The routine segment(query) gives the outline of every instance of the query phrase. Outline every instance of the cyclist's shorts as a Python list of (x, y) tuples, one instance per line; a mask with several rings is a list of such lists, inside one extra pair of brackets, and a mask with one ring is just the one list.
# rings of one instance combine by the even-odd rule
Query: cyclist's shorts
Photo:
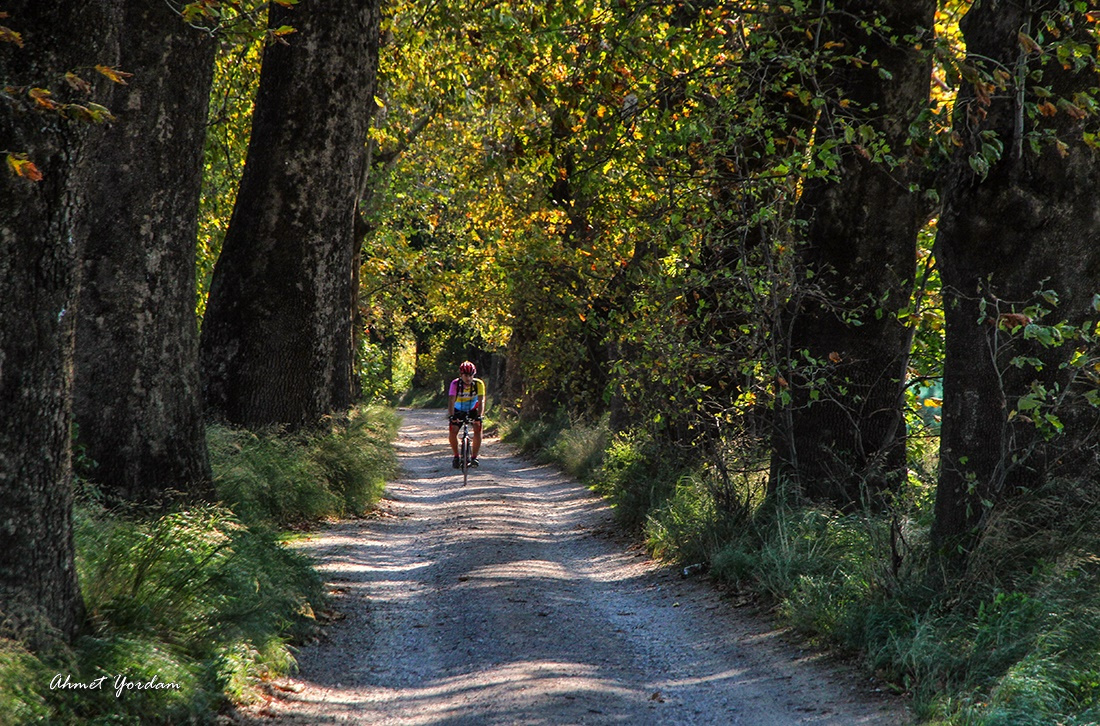
[(466, 411), (455, 410), (451, 418), (451, 425), (458, 425), (463, 421), (468, 420), (474, 422), (480, 422), (481, 418), (476, 410)]

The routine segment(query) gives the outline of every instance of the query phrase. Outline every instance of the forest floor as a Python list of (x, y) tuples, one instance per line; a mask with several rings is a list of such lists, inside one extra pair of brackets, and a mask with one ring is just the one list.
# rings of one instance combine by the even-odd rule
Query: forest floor
[(680, 569), (650, 560), (639, 546), (616, 529), (609, 506), (584, 487), (548, 466), (532, 464), (498, 441), (487, 439), (467, 485), (452, 467), (443, 411), (405, 411), (397, 446), (404, 470), (371, 517), (335, 523), (311, 535), (301, 546), (318, 561), (339, 615), (316, 642), (299, 649), (297, 674), (271, 684), (271, 700), (236, 714), (241, 724), (746, 724), (911, 724), (903, 701), (884, 692), (848, 662), (811, 650), (738, 599), (725, 596), (705, 577), (683, 577)]

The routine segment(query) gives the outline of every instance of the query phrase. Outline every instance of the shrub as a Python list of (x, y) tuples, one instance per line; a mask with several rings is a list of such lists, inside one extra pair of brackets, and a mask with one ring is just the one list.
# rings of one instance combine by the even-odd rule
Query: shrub
[(654, 556), (686, 564), (707, 563), (727, 539), (734, 520), (730, 513), (720, 510), (712, 489), (699, 476), (685, 475), (675, 485), (673, 494), (647, 516), (645, 530), (647, 546)]
[[(548, 452), (559, 462), (601, 462), (588, 481), (611, 502), (620, 521), (629, 527), (643, 527), (649, 549), (658, 557), (683, 562), (709, 562), (712, 577), (755, 595), (781, 621), (823, 645), (860, 655), (868, 669), (897, 691), (910, 695), (916, 716), (942, 724), (1100, 724), (1100, 582), (1100, 499), (1092, 482), (1056, 481), (1039, 491), (1022, 492), (990, 514), (977, 548), (969, 555), (967, 576), (947, 586), (929, 571), (933, 486), (915, 476), (883, 511), (836, 512), (765, 490), (766, 462), (751, 447), (739, 455), (717, 448), (685, 467), (644, 430), (608, 436), (558, 418), (516, 428), (526, 450)], [(602, 460), (594, 451), (606, 441)]]
[(533, 421), (526, 421), (515, 417), (507, 419), (501, 423), (501, 440), (516, 446), (524, 455), (533, 456), (544, 461), (550, 461), (549, 452), (561, 433), (569, 426), (568, 418), (562, 411), (553, 416), (545, 416)]
[(398, 468), (392, 444), (398, 430), (398, 418), (391, 409), (374, 408), (354, 410), (344, 417), (331, 419), (326, 431), (311, 436), (306, 443), (306, 449), (311, 460), (318, 465), (329, 490), (337, 497), (339, 514), (361, 515), (370, 509), (382, 495), (387, 480), (395, 474)]
[(18, 641), (0, 637), (0, 723), (9, 723), (13, 724), (45, 722), (50, 712), (49, 708), (42, 694), (42, 684), (49, 682), (51, 675), (44, 664), (37, 658), (26, 650)]
[(594, 488), (608, 499), (615, 510), (617, 519), (625, 526), (632, 529), (643, 527), (650, 512), (665, 503), (675, 492), (677, 483), (683, 473), (683, 469), (676, 459), (657, 447), (652, 436), (645, 432), (639, 431), (616, 435), (611, 441), (602, 465), (592, 478)]
[(245, 521), (253, 522), (268, 521), (286, 526), (314, 520), (340, 512), (342, 508), (338, 496), (326, 486), (324, 473), (319, 463), (303, 455), (295, 442), (275, 432), (257, 432), (213, 425), (208, 436), (218, 498), (225, 502)]
[(124, 674), (135, 682), (153, 677), (180, 685), (180, 690), (136, 691), (117, 703), (113, 693), (86, 691), (68, 693), (69, 711), (80, 716), (93, 712), (140, 714), (161, 713), (165, 719), (194, 718), (209, 712), (231, 695), (237, 700), (248, 700), (262, 676), (286, 673), (293, 663), (287, 643), (312, 625), (308, 615), (325, 598), (321, 584), (309, 561), (282, 545), (270, 531), (260, 526), (248, 527), (223, 507), (211, 506), (166, 514), (155, 519), (133, 518), (82, 508), (77, 519), (78, 570), (93, 632), (75, 645), (81, 678), (88, 681), (100, 674)]
[(600, 422), (592, 426), (576, 423), (559, 432), (549, 447), (548, 456), (568, 474), (583, 481), (588, 481), (602, 464), (610, 435), (607, 416)]

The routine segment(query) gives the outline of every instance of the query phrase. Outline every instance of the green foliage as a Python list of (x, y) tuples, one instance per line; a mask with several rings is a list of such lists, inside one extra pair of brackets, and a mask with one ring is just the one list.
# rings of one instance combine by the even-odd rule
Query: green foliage
[(335, 493), (327, 486), (318, 463), (308, 458), (297, 456), (298, 450), (294, 443), (277, 433), (256, 433), (241, 429), (213, 426), (207, 438), (213, 461), (220, 462), (215, 477), (219, 498), (225, 501), (247, 521), (274, 521), (285, 525), (308, 521), (338, 512), (342, 506)]
[(730, 535), (735, 518), (720, 508), (710, 488), (697, 477), (686, 475), (677, 482), (673, 493), (663, 504), (652, 509), (647, 516), (645, 524), (645, 537), (648, 548), (654, 556), (686, 564), (706, 563)]
[(379, 407), (368, 407), (329, 419), (322, 429), (306, 431), (291, 436), (275, 431), (259, 433), (221, 426), (210, 426), (208, 439), (219, 497), (247, 522), (261, 521), (288, 526), (330, 517), (362, 514), (379, 498), (386, 481), (396, 470), (396, 460), (390, 443), (396, 431), (397, 419), (392, 411)]
[(86, 631), (72, 646), (31, 655), (13, 641), (0, 639), (0, 723), (117, 724), (208, 722), (228, 698), (241, 703), (257, 698), (261, 679), (288, 672), (294, 663), (288, 642), (313, 630), (312, 608), (325, 602), (321, 582), (309, 563), (260, 526), (248, 527), (224, 507), (208, 506), (150, 517), (137, 513), (108, 512), (92, 502), (83, 502), (74, 513), (78, 573), (89, 619)]
[(584, 481), (589, 480), (599, 468), (604, 460), (605, 452), (610, 435), (607, 417), (594, 425), (586, 425), (575, 423), (561, 431), (554, 439), (547, 452), (550, 459), (559, 465), (565, 472)]
[(255, 94), (258, 88), (263, 43), (258, 39), (237, 35), (237, 43), (219, 43), (210, 103), (208, 127), (204, 151), (203, 183), (200, 206), (196, 269), (197, 296), (196, 307), (200, 320), (204, 312), (214, 266), (220, 251), (236, 199), (237, 189), (247, 152)]
[[(88, 690), (61, 690), (49, 693), (58, 721), (65, 723), (107, 723), (138, 724), (152, 720), (171, 722), (201, 721), (222, 703), (222, 696), (215, 684), (204, 682), (205, 665), (182, 653), (155, 637), (108, 634), (104, 636), (82, 638), (74, 646), (74, 656), (71, 663), (58, 668), (75, 683), (98, 683), (99, 687)], [(124, 684), (152, 682), (167, 685), (162, 689), (131, 689)], [(92, 669), (82, 664), (95, 664)], [(119, 687), (125, 688), (118, 696)]]
[(338, 498), (341, 507), (339, 514), (361, 515), (370, 509), (382, 495), (386, 481), (397, 473), (397, 463), (392, 444), (397, 432), (399, 420), (390, 408), (372, 407), (364, 409), (355, 409), (344, 417), (330, 419), (328, 430), (312, 434), (308, 443), (309, 456), (319, 465), (325, 482)]
[[(264, 0), (226, 0), (216, 3), (201, 0), (182, 5), (179, 13), (190, 24), (216, 36), (218, 40), (203, 156), (203, 174), (196, 256), (196, 310), (200, 320), (204, 314), (212, 275), (236, 200), (238, 186), (246, 158), (264, 47), (294, 31), (290, 27), (268, 28), (267, 19), (270, 4)], [(298, 0), (277, 0), (276, 5), (294, 5)]]
[[(926, 111), (908, 123), (911, 137), (894, 147), (874, 128), (879, 112), (843, 95), (832, 75), (867, 62), (857, 44), (826, 42), (833, 4), (796, 1), (751, 7), (604, 2), (464, 5), (402, 0), (388, 6), (369, 182), (361, 211), (371, 226), (362, 254), (360, 369), (368, 395), (400, 394), (414, 364), (413, 388), (432, 391), (458, 358), (505, 348), (523, 422), (506, 421), (507, 439), (580, 477), (610, 499), (621, 522), (643, 530), (655, 554), (686, 562), (709, 562), (715, 576), (756, 593), (802, 633), (856, 651), (895, 688), (914, 694), (921, 713), (960, 723), (1084, 722), (1097, 711), (1097, 671), (1092, 543), (1057, 538), (1082, 526), (1048, 499), (1026, 514), (991, 510), (972, 564), (971, 587), (936, 596), (926, 588), (927, 536), (937, 466), (944, 344), (944, 295), (933, 252), (934, 219), (919, 237), (918, 278), (908, 305), (895, 314), (915, 333), (906, 391), (910, 479), (883, 513), (840, 515), (765, 495), (772, 412), (791, 402), (790, 371), (814, 386), (810, 398), (844, 401), (850, 392), (818, 383), (828, 363), (784, 347), (783, 314), (811, 302), (855, 325), (882, 309), (878, 301), (825, 299), (824, 271), (803, 266), (804, 220), (795, 213), (806, 182), (835, 176), (845, 156), (858, 155), (890, 174), (901, 163), (925, 162), (933, 173), (962, 146), (975, 180), (983, 179), (1010, 153), (1049, 151), (1062, 157), (1072, 142), (1097, 148), (1094, 123), (1076, 140), (1064, 134), (1069, 121), (1094, 118), (1096, 89), (1064, 98), (1049, 82), (1059, 67), (1084, 68), (1096, 54), (1078, 30), (1096, 23), (1087, 3), (1061, 3), (1020, 36), (1021, 64), (1008, 70), (966, 53), (957, 25), (969, 3), (944, 2), (927, 36), (901, 37), (868, 12), (859, 29), (935, 55), (935, 85)], [(363, 509), (375, 491), (365, 467), (386, 459), (366, 448), (378, 437), (343, 431), (320, 446), (312, 439), (218, 429), (212, 433), (220, 490), (244, 521), (271, 520), (284, 524)], [(1056, 302), (1040, 291), (1034, 302), (989, 301), (1000, 368), (1035, 376), (1026, 391), (1006, 397), (1007, 435), (1029, 429), (1045, 443), (1061, 437), (1068, 386), (1042, 378), (1054, 364), (1031, 349), (1076, 351), (1061, 364), (1097, 405), (1093, 329), (1053, 319)], [(213, 264), (243, 153), (259, 46), (223, 47), (208, 164), (200, 271)], [(1024, 136), (1016, 150), (989, 130), (966, 140), (952, 129), (952, 115), (978, 122), (995, 96), (1016, 96)], [(634, 428), (612, 435), (602, 416), (614, 401)]]
[(0, 723), (23, 724), (46, 722), (50, 711), (41, 687), (41, 683), (47, 683), (52, 676), (45, 664), (30, 653), (17, 641), (0, 637)]
[[(259, 698), (261, 681), (290, 672), (295, 664), (290, 645), (311, 635), (317, 627), (315, 611), (325, 605), (325, 592), (311, 562), (288, 546), (272, 527), (305, 523), (336, 514), (365, 512), (381, 493), (385, 477), (396, 469), (391, 442), (396, 433), (397, 417), (388, 409), (364, 408), (328, 422), (324, 428), (290, 437), (211, 428), (212, 460), (220, 491), (235, 495), (230, 508), (216, 504), (157, 514), (140, 511), (109, 511), (96, 501), (95, 486), (83, 481), (74, 519), (77, 569), (88, 617), (86, 632), (73, 645), (31, 655), (16, 641), (0, 637), (0, 723), (98, 724), (207, 723), (229, 702), (245, 703)], [(57, 675), (73, 684), (99, 684), (98, 688), (50, 688)], [(169, 688), (138, 688), (152, 682)]]
[(569, 427), (569, 418), (563, 410), (559, 410), (556, 416), (545, 415), (535, 420), (523, 420), (513, 417), (502, 422), (502, 440), (518, 447), (521, 453), (548, 461), (548, 452), (563, 431)]
[(605, 460), (592, 479), (594, 488), (608, 498), (614, 508), (617, 519), (628, 528), (639, 528), (643, 526), (650, 511), (661, 505), (673, 495), (684, 468), (675, 455), (669, 456), (670, 451), (659, 446), (655, 437), (642, 431), (617, 435), (610, 442)]
[[(612, 503), (621, 522), (644, 527), (648, 547), (656, 556), (686, 564), (707, 563), (711, 576), (757, 599), (784, 622), (813, 641), (859, 655), (868, 668), (893, 689), (911, 696), (916, 715), (944, 724), (1092, 723), (1100, 710), (1100, 567), (1100, 541), (1092, 524), (1100, 513), (1100, 503), (1081, 483), (1061, 482), (995, 513), (965, 581), (949, 591), (938, 592), (929, 587), (927, 569), (932, 502), (923, 484), (897, 494), (899, 500), (885, 513), (840, 514), (826, 509), (793, 505), (783, 496), (765, 497), (755, 473), (723, 479), (714, 467), (677, 468), (657, 456), (653, 436), (642, 431), (610, 436), (582, 424), (571, 434), (567, 415), (530, 422), (507, 421), (509, 440), (552, 461), (586, 460), (601, 440), (607, 449), (597, 469), (577, 468)], [(1036, 516), (1046, 524), (1040, 531), (1033, 525)]]
[(555, 415), (527, 421), (512, 416), (502, 421), (502, 440), (517, 446), (524, 454), (559, 466), (609, 499), (619, 522), (634, 530), (643, 526), (650, 510), (666, 501), (675, 491), (682, 468), (678, 461), (658, 449), (653, 437), (640, 433), (625, 435), (611, 435), (606, 417), (594, 425), (571, 420), (563, 408)]

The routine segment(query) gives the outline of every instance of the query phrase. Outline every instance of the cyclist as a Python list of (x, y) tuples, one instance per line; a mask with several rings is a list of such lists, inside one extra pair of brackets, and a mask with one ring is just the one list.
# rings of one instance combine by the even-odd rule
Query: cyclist
[(481, 434), (482, 430), (481, 417), (484, 405), (485, 385), (483, 381), (475, 377), (476, 367), (471, 361), (464, 361), (459, 366), (459, 376), (450, 383), (448, 417), (450, 422), (449, 429), (449, 439), (454, 457), (452, 464), (455, 469), (460, 467), (457, 435), (463, 421), (470, 420), (473, 428), (473, 436), (470, 466), (478, 466), (478, 455), (481, 443)]

